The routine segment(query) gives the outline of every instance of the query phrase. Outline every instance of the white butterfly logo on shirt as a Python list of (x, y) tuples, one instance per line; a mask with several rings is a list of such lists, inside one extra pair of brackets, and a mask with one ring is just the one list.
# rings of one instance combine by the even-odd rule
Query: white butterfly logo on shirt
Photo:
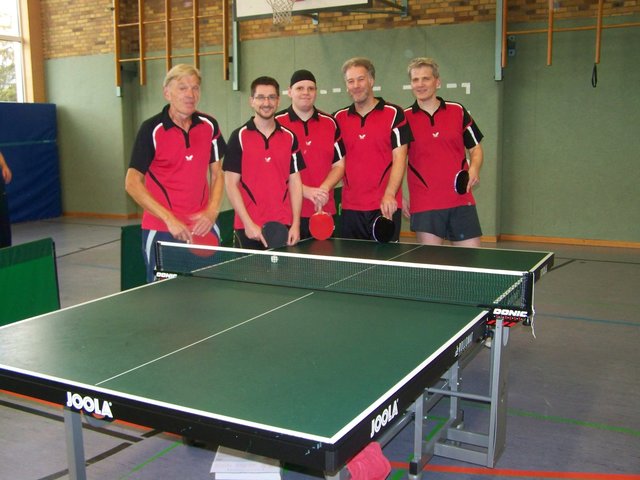
[(366, 134), (359, 134), (359, 138), (362, 140), (364, 140), (366, 136)]
[(307, 146), (310, 146), (312, 142), (311, 140), (308, 140), (305, 142)]
[(439, 132), (436, 132), (431, 135), (435, 138), (438, 138), (439, 134)]
[(185, 157), (186, 161), (192, 161), (193, 159), (193, 155), (186, 155)]
[(271, 161), (271, 157), (265, 157), (265, 160), (267, 163)]

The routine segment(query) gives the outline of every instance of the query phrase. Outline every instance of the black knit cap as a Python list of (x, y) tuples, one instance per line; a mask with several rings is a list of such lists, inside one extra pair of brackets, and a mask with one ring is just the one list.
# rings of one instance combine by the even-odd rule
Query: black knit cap
[(291, 86), (300, 81), (307, 80), (314, 81), (312, 82), (316, 83), (316, 80), (314, 74), (307, 70), (302, 69), (304, 70), (298, 70), (294, 72), (291, 78), (290, 85)]

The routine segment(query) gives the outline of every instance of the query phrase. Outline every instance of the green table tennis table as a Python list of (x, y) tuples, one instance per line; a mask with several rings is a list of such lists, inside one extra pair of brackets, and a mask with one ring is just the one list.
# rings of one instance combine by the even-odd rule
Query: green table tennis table
[[(278, 459), (324, 473), (326, 478), (349, 478), (345, 464), (373, 440), (383, 443), (413, 422), (416, 436), (410, 475), (416, 479), (433, 453), (492, 466), (503, 448), (506, 414), (506, 350), (509, 329), (503, 327), (505, 316), (496, 316), (490, 394), (480, 399), (456, 390), (456, 376), (480, 348), (492, 316), (491, 305), (474, 305), (475, 297), (461, 304), (415, 300), (413, 266), (426, 267), (446, 276), (461, 269), (472, 275), (490, 269), (536, 280), (553, 265), (552, 253), (490, 249), (470, 249), (332, 239), (321, 242), (311, 240), (274, 252), (254, 252), (219, 248), (202, 275), (182, 275), (0, 328), (0, 388), (52, 402), (64, 406), (70, 476), (76, 479), (86, 478), (81, 417), (121, 420)], [(487, 435), (463, 431), (456, 402), (464, 397), (491, 403), (492, 426)], [(444, 396), (450, 398), (452, 415), (440, 438), (424, 441), (424, 420), (433, 403)], [(354, 276), (367, 278), (362, 290), (325, 288), (323, 275), (311, 289), (302, 279), (316, 274), (321, 261), (334, 285)], [(206, 272), (240, 266), (253, 258), (263, 262), (262, 267), (249, 263), (245, 279), (207, 278)], [(294, 269), (300, 265), (289, 286), (278, 281), (282, 273)], [(385, 295), (393, 283), (398, 294)], [(496, 306), (504, 294), (496, 291)], [(382, 267), (383, 277), (373, 274)]]

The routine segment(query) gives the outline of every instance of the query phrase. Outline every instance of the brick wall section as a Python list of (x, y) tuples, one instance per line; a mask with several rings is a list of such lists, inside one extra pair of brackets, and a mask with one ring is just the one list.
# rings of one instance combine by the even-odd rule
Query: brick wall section
[(114, 52), (113, 27), (113, 19), (110, 0), (41, 0), (41, 17), (43, 32), (43, 47), (45, 59)]
[[(246, 21), (240, 23), (240, 40), (262, 39), (289, 36), (408, 27), (443, 24), (454, 24), (495, 21), (495, 0), (409, 0), (409, 16), (402, 17), (389, 8), (389, 14), (321, 13), (319, 25), (314, 25), (308, 17), (294, 16), (292, 24), (275, 27), (270, 19)], [(63, 57), (111, 53), (115, 51), (112, 0), (41, 0), (44, 53), (47, 59)], [(213, 46), (218, 47), (222, 41), (222, 0), (199, 0), (200, 50)], [(160, 21), (145, 26), (145, 51), (163, 52), (165, 43), (164, 0), (145, 0), (144, 21)], [(192, 20), (181, 21), (177, 19), (193, 16), (192, 2), (188, 0), (173, 0), (171, 16), (173, 51), (193, 48)], [(518, 22), (547, 21), (547, 0), (508, 0), (508, 18), (510, 30)], [(597, 12), (597, 1), (591, 0), (556, 0), (555, 20), (582, 18), (595, 19)], [(640, 0), (606, 0), (604, 6), (604, 17), (640, 14)], [(138, 33), (135, 27), (121, 28), (121, 56), (136, 56), (138, 51)], [(137, 2), (130, 0), (115, 0), (120, 2), (120, 24), (138, 22)], [(376, 9), (382, 9), (384, 3), (374, 2)]]

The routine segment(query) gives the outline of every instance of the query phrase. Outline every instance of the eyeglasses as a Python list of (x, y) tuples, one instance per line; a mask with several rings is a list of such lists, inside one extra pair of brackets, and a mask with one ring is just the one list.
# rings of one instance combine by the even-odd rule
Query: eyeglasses
[(274, 102), (278, 100), (279, 97), (276, 95), (271, 95), (267, 96), (261, 95), (251, 97), (255, 100), (259, 102), (264, 102), (265, 100), (269, 100), (270, 102)]

